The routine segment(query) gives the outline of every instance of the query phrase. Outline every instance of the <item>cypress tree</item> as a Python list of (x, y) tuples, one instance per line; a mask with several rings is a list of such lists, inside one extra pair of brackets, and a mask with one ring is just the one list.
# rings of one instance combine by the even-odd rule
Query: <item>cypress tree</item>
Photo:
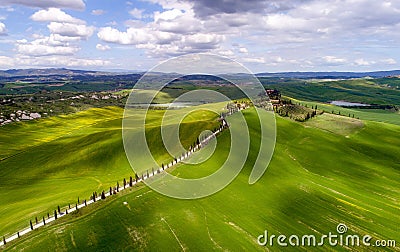
[(126, 185), (126, 181), (125, 177), (123, 181), (124, 188), (125, 190)]
[(110, 192), (110, 197), (112, 194), (112, 188), (111, 187), (109, 188)]
[(69, 205), (69, 209), (71, 209), (70, 204)]
[(18, 230), (17, 234), (18, 238), (20, 238), (20, 234)]
[(86, 199), (85, 198), (84, 203), (86, 207), (87, 205)]
[(104, 191), (103, 191), (101, 195), (101, 199), (103, 200), (107, 198), (106, 197)]
[(33, 229), (33, 225), (31, 219), (30, 221), (30, 227), (32, 231)]
[(50, 217), (49, 212), (48, 214), (47, 212), (48, 220)]
[(43, 217), (43, 224), (46, 225), (44, 215)]
[(56, 221), (57, 219), (57, 212), (58, 211), (54, 210), (54, 215)]
[(58, 205), (58, 213), (61, 213), (60, 208)]
[(68, 209), (66, 209), (66, 214), (68, 214)]
[(78, 196), (78, 205), (80, 202), (80, 200)]
[(117, 182), (117, 189), (116, 189), (118, 193), (119, 191), (119, 182)]
[[(3, 238), (3, 244), (6, 245), (6, 240), (4, 235)], [(19, 234), (18, 232), (18, 236), (19, 238)]]
[(38, 220), (36, 216), (35, 219), (36, 224), (38, 224)]
[(132, 187), (133, 185), (133, 180), (131, 175), (130, 177), (129, 186)]

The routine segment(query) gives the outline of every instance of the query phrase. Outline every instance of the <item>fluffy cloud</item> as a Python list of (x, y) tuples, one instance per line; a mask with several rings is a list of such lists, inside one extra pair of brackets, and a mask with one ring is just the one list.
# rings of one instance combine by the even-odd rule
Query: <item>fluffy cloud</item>
[(6, 34), (6, 27), (4, 23), (0, 22), (0, 35), (2, 35)]
[(248, 53), (248, 52), (247, 48), (243, 47), (240, 47), (239, 50), (240, 53), (246, 53), (244, 54)]
[(132, 9), (130, 12), (129, 10), (129, 14), (133, 17), (137, 19), (142, 19), (142, 15), (144, 11), (143, 9), (139, 9), (136, 8)]
[(6, 69), (14, 66), (14, 59), (10, 57), (4, 56), (0, 56), (0, 69)]
[(113, 64), (109, 60), (96, 59), (92, 59), (80, 58), (69, 56), (58, 55), (48, 56), (42, 56), (38, 57), (34, 56), (17, 55), (14, 61), (14, 65), (16, 65), (19, 67), (33, 67), (31, 66), (40, 67), (52, 66), (55, 67), (88, 67), (88, 68), (109, 66)]
[(76, 24), (85, 24), (86, 22), (82, 20), (73, 17), (61, 10), (56, 8), (50, 8), (46, 10), (40, 10), (35, 13), (31, 16), (32, 21), (47, 22), (62, 22)]
[(95, 29), (94, 27), (83, 25), (78, 24), (62, 23), (56, 22), (52, 22), (48, 25), (48, 29), (49, 29), (51, 33), (56, 34), (67, 37), (78, 37), (86, 39), (92, 35)]
[(105, 14), (105, 11), (101, 9), (94, 9), (96, 10), (92, 10), (91, 14), (97, 16), (99, 16)]
[(323, 59), (326, 63), (333, 65), (339, 65), (347, 62), (347, 60), (343, 58), (339, 58), (334, 56), (324, 56)]
[(125, 45), (146, 43), (152, 40), (153, 36), (150, 34), (144, 29), (128, 28), (126, 32), (122, 32), (114, 28), (110, 27), (105, 27), (100, 29), (98, 33), (98, 37), (102, 40), (108, 42), (121, 44)]
[(30, 42), (26, 40), (19, 40), (16, 45), (16, 49), (19, 54), (33, 56), (37, 56), (60, 55), (72, 55), (78, 51), (79, 51), (79, 48), (60, 41), (55, 40), (51, 35), (50, 37), (46, 37), (34, 40)]
[(358, 66), (369, 66), (376, 63), (375, 61), (368, 61), (362, 58), (358, 59), (357, 58), (354, 62), (355, 65)]
[(53, 7), (58, 8), (64, 8), (82, 10), (85, 8), (85, 3), (81, 0), (35, 0), (37, 1), (31, 0), (3, 0), (1, 1), (0, 2), (0, 6), (6, 6), (15, 4), (18, 5), (24, 5), (30, 7), (49, 8)]
[(102, 51), (106, 51), (111, 49), (110, 46), (106, 45), (98, 44), (96, 45), (96, 49)]

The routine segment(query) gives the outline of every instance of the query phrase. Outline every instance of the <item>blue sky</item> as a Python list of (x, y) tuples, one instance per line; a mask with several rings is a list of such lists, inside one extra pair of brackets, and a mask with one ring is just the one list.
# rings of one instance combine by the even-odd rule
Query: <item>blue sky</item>
[(147, 70), (156, 64), (171, 57), (188, 53), (207, 52), (225, 56), (236, 60), (255, 72), (300, 71), (365, 71), (399, 69), (400, 9), (400, 1), (342, 0), (273, 0), (269, 1), (261, 0), (236, 1), (232, 0), (142, 0), (137, 1), (103, 0), (2, 0), (0, 4), (0, 69), (22, 68), (63, 67), (81, 69), (110, 70), (114, 69), (137, 70)]

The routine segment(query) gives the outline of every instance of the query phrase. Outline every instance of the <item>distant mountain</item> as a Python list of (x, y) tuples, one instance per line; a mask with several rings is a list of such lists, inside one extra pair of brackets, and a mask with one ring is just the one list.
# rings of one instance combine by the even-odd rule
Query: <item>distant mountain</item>
[(86, 76), (91, 75), (89, 76), (110, 75), (116, 75), (125, 74), (127, 73), (115, 72), (92, 71), (80, 70), (78, 70), (62, 68), (49, 68), (45, 69), (13, 69), (0, 71), (0, 76), (3, 77), (7, 77), (30, 76), (51, 76), (55, 75), (72, 76)]
[[(63, 68), (57, 68), (37, 69), (31, 68), (33, 69), (20, 69), (0, 70), (0, 77), (18, 77), (53, 76), (57, 75), (60, 76), (111, 76), (135, 74), (141, 74), (137, 71), (105, 71), (93, 71), (79, 70)], [(370, 77), (375, 78), (379, 78), (391, 76), (400, 76), (400, 70), (393, 70), (391, 71), (360, 72), (297, 72), (257, 73), (256, 76), (259, 77), (291, 78), (309, 79), (313, 78), (322, 79), (341, 79)], [(152, 73), (155, 74), (164, 74), (162, 73)], [(210, 77), (208, 76), (206, 79)]]
[(272, 77), (291, 78), (295, 78), (308, 79), (312, 78), (323, 79), (330, 79), (328, 78), (336, 79), (345, 78), (343, 79), (354, 78), (362, 78), (366, 77), (379, 78), (391, 76), (400, 76), (400, 70), (394, 70), (390, 71), (386, 71), (364, 72), (290, 72), (268, 73), (259, 73), (255, 75), (258, 77)]

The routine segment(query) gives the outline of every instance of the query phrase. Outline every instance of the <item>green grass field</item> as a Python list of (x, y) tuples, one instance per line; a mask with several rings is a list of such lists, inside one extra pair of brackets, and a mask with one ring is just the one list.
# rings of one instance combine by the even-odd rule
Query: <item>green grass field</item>
[(398, 125), (400, 125), (400, 112), (386, 111), (388, 110), (360, 109), (346, 108), (333, 105), (324, 103), (314, 102), (301, 101), (294, 99), (292, 100), (296, 103), (300, 102), (302, 105), (306, 105), (309, 107), (317, 105), (318, 109), (330, 113), (334, 112), (334, 114), (339, 114), (339, 113), (343, 116), (352, 118), (353, 116), (362, 120), (370, 121), (374, 121), (388, 123)]
[[(123, 179), (134, 175), (126, 157), (123, 146), (121, 129), (123, 109), (116, 107), (110, 107), (101, 109), (92, 109), (75, 114), (9, 125), (0, 128), (0, 217), (0, 235), (8, 236), (28, 226), (30, 220), (51, 214), (57, 206), (64, 207), (76, 203), (79, 196), (81, 200), (89, 198), (93, 191), (100, 192), (116, 185), (118, 180), (121, 185)], [(193, 143), (202, 130), (215, 128), (218, 123), (215, 119), (216, 115), (210, 112), (200, 110), (188, 115), (183, 121), (181, 128), (181, 138), (185, 147)], [(172, 159), (164, 149), (159, 147), (161, 141), (159, 128), (164, 111), (150, 111), (147, 117), (148, 123), (147, 131), (149, 136), (150, 147), (159, 163), (168, 161)], [(178, 110), (173, 114), (185, 113), (185, 110)]]
[[(254, 110), (248, 110), (244, 113), (250, 126), (251, 144), (250, 155), (243, 170), (231, 184), (219, 193), (199, 200), (178, 200), (163, 196), (142, 185), (85, 208), (46, 227), (35, 231), (5, 246), (6, 251), (80, 250), (87, 251), (132, 250), (166, 250), (172, 251), (187, 250), (201, 251), (220, 250), (236, 251), (251, 250), (266, 250), (256, 244), (257, 237), (267, 229), (270, 234), (310, 234), (319, 235), (335, 232), (338, 223), (345, 223), (349, 228), (348, 234), (371, 235), (374, 239), (396, 239), (399, 243), (400, 209), (399, 197), (400, 193), (400, 126), (372, 121), (354, 122), (335, 115), (326, 120), (318, 119), (303, 124), (277, 117), (277, 144), (271, 164), (260, 181), (253, 185), (247, 184), (260, 142)], [(130, 171), (123, 156), (117, 115), (114, 122), (104, 122), (73, 131), (68, 138), (79, 137), (69, 148), (65, 138), (44, 142), (44, 146), (28, 147), (28, 151), (1, 162), (2, 176), (17, 176), (12, 172), (19, 169), (27, 172), (29, 176), (2, 184), (1, 207), (2, 223), (0, 232), (14, 228), (25, 222), (11, 221), (19, 216), (8, 214), (19, 200), (14, 201), (9, 188), (21, 186), (21, 191), (17, 193), (23, 196), (36, 190), (52, 201), (62, 200), (60, 195), (52, 196), (57, 189), (64, 192), (63, 198), (74, 200), (79, 191), (92, 191), (101, 185), (98, 180), (91, 185), (84, 185), (72, 194), (66, 193), (63, 189), (73, 186), (72, 181), (88, 181), (97, 175), (100, 180), (112, 182)], [(230, 143), (229, 130), (219, 136), (216, 151), (210, 159), (198, 166), (180, 165), (171, 172), (184, 177), (197, 177), (211, 172), (226, 158)], [(56, 146), (45, 145), (60, 141), (58, 160), (67, 155), (72, 157), (75, 149), (79, 153), (75, 159), (80, 165), (80, 169), (56, 167), (49, 176), (46, 166), (32, 166), (40, 160), (46, 165), (45, 155), (39, 159), (30, 150), (44, 151), (57, 150)], [(94, 171), (89, 168), (94, 162), (87, 163), (87, 172), (82, 170), (85, 155), (99, 156), (97, 165), (104, 168)], [(83, 139), (92, 133), (98, 147), (84, 153), (79, 145), (91, 141)], [(317, 249), (322, 251), (337, 250), (369, 251), (366, 247), (356, 248), (330, 247), (326, 246)], [(71, 174), (69, 183), (57, 185), (55, 174)], [(116, 145), (107, 145), (106, 159), (99, 144), (103, 141), (110, 141)], [(125, 169), (106, 169), (107, 162), (115, 163), (120, 162), (118, 166)], [(31, 200), (27, 204), (30, 210), (44, 208)], [(24, 165), (25, 169), (17, 167), (17, 157), (21, 160), (32, 160)], [(46, 183), (41, 190), (37, 181), (41, 176)], [(115, 135), (107, 135), (110, 124), (115, 128)], [(63, 119), (57, 117), (56, 122), (63, 126)], [(78, 171), (82, 172), (81, 178), (73, 176)], [(120, 113), (114, 109), (109, 108), (109, 113)], [(282, 249), (278, 247), (267, 248), (273, 251)], [(35, 177), (29, 183), (25, 180), (30, 177)], [(5, 227), (7, 220), (14, 222)], [(48, 138), (57, 137), (50, 132)], [(29, 167), (38, 167), (30, 172)], [(47, 205), (54, 207), (53, 201)], [(25, 173), (17, 172), (21, 177)]]

